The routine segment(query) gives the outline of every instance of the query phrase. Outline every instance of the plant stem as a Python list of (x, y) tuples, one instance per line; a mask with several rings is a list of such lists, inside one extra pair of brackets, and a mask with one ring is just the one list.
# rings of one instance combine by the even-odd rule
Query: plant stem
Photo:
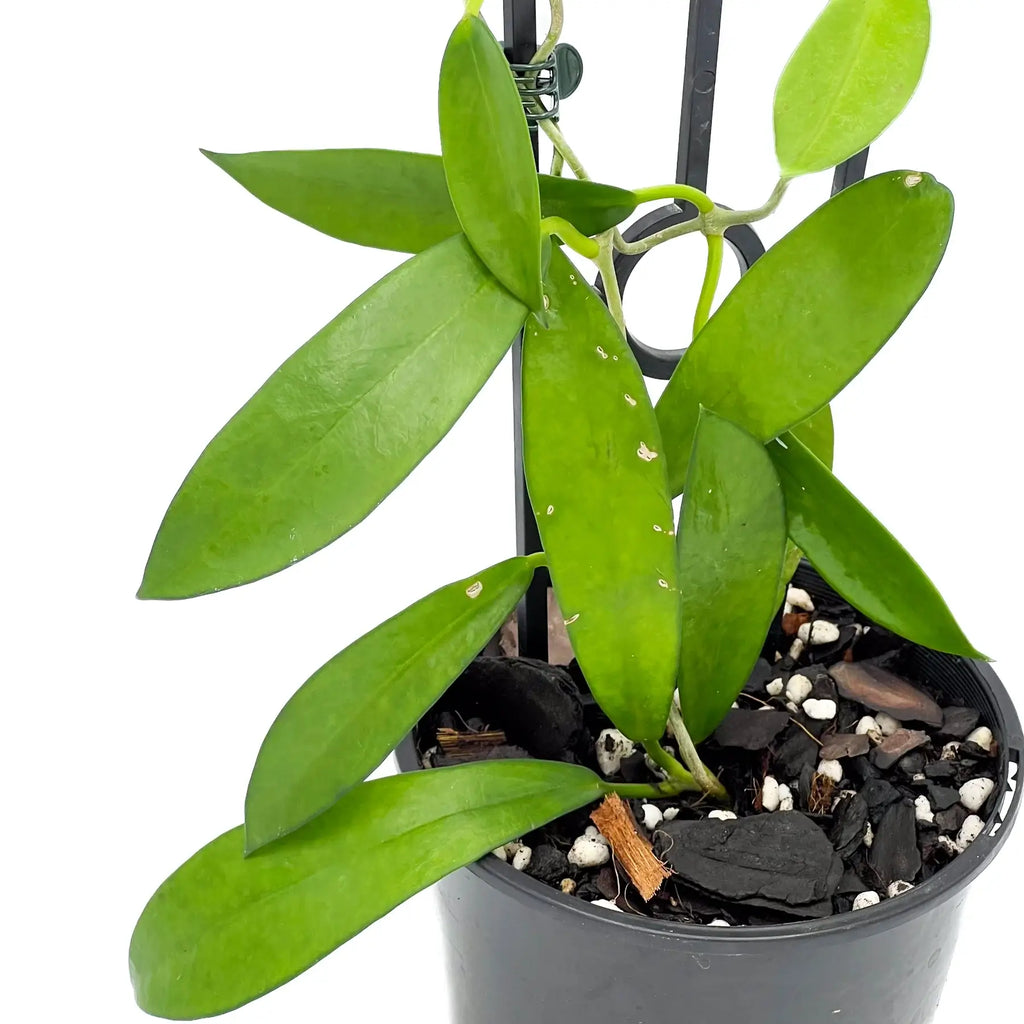
[(576, 252), (589, 259), (597, 260), (601, 246), (594, 239), (586, 236), (567, 220), (558, 216), (550, 216), (542, 219), (540, 223), (540, 229), (542, 236), (557, 235)]
[(479, 16), (480, 10), (482, 6), (483, 0), (466, 0), (465, 9), (465, 14), (468, 16)]
[(536, 569), (544, 567), (547, 565), (546, 555), (544, 551), (539, 551), (526, 556), (525, 556), (530, 568), (535, 571)]
[(728, 793), (719, 781), (702, 762), (687, 730), (677, 703), (673, 700), (670, 711), (668, 727), (671, 734), (678, 744), (681, 757), (691, 772), (694, 779), (705, 793), (720, 800), (728, 800)]
[(697, 335), (709, 319), (715, 293), (719, 282), (722, 267), (724, 247), (724, 240), (722, 234), (709, 234), (706, 236), (708, 251), (708, 256), (705, 274), (694, 318), (693, 329), (693, 337)]
[(598, 235), (599, 251), (595, 261), (598, 267), (605, 293), (608, 309), (623, 335), (627, 336), (621, 293), (614, 266), (614, 229)]
[(644, 253), (658, 245), (675, 238), (701, 230), (704, 220), (703, 216), (699, 215), (697, 217), (685, 222), (664, 229), (636, 242), (627, 242), (616, 229), (615, 248), (624, 254), (637, 255)]
[(706, 214), (710, 213), (715, 209), (715, 205), (706, 193), (691, 186), (680, 184), (664, 185), (638, 189), (633, 191), (639, 203), (660, 200), (681, 200), (691, 202), (701, 214)]
[(531, 62), (535, 64), (545, 61), (553, 52), (560, 38), (564, 22), (563, 0), (550, 0), (550, 27), (547, 35), (536, 52)]
[(665, 771), (668, 776), (668, 780), (686, 784), (690, 786), (695, 786), (699, 789), (703, 788), (694, 774), (688, 771), (655, 740), (644, 744), (645, 749), (652, 761)]
[(605, 792), (614, 793), (626, 799), (656, 799), (675, 796), (683, 792), (700, 792), (701, 788), (691, 776), (688, 781), (681, 779), (672, 779), (652, 784), (619, 784), (609, 783), (605, 784)]
[[(539, 122), (541, 128), (548, 137), (554, 147), (562, 156), (565, 162), (573, 172), (578, 179), (589, 180), (589, 175), (578, 157), (575, 153), (558, 126), (550, 117)], [(535, 100), (534, 109), (543, 110), (543, 106)]]
[(756, 209), (735, 211), (716, 206), (710, 214), (706, 215), (705, 222), (708, 228), (716, 233), (723, 233), (728, 228), (735, 225), (753, 223), (764, 219), (772, 213), (779, 205), (785, 193), (789, 183), (789, 179), (781, 177), (776, 184), (767, 202)]

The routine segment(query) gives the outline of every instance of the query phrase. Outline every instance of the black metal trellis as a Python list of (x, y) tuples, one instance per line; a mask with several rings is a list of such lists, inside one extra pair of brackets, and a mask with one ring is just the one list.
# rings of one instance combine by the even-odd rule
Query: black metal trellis
[[(675, 181), (707, 191), (707, 183), (723, 0), (690, 0), (684, 64), (684, 77)], [(536, 520), (527, 494), (523, 462), (521, 346), (521, 335), (513, 348), (513, 378), (517, 549), (521, 555), (542, 550)], [(547, 593), (550, 582), (547, 572), (538, 572), (518, 611), (519, 648), (522, 656), (547, 659)], [(512, 66), (528, 64), (537, 48), (537, 0), (504, 0), (504, 34), (506, 53)], [(622, 232), (626, 241), (636, 241), (695, 216), (697, 211), (688, 203), (671, 203), (642, 217)], [(629, 332), (628, 341), (645, 376), (667, 380), (686, 349), (663, 350), (650, 347)], [(752, 225), (730, 227), (724, 236), (739, 263), (742, 274), (766, 251)], [(832, 195), (864, 178), (868, 154), (866, 149), (835, 168)], [(624, 290), (632, 272), (643, 256), (615, 253), (614, 265), (619, 287)], [(531, 122), (535, 160), (539, 157), (538, 127)], [(557, 116), (557, 92), (550, 104)]]

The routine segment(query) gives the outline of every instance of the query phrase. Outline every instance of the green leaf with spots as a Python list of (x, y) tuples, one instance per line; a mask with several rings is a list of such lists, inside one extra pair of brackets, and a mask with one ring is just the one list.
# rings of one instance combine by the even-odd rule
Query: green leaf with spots
[(294, 830), (332, 806), (343, 793), (362, 780), (380, 764), (499, 629), (526, 590), (533, 573), (534, 560), (521, 557), (506, 560), (475, 575), (439, 589), (370, 631), (319, 669), (288, 701), (263, 741), (249, 784), (245, 804), (246, 849), (250, 852)]
[(560, 250), (554, 250), (546, 286), (550, 299), (547, 329), (532, 315), (526, 322), (523, 361), (523, 424), (527, 481), (553, 583), (577, 659), (598, 702), (620, 730), (636, 741), (657, 740), (664, 732), (678, 661), (679, 593), (672, 532), (673, 521), (657, 424), (640, 371), (604, 304)]
[(930, 15), (928, 0), (830, 0), (785, 67), (776, 90), (774, 112), (776, 152), (783, 176), (791, 177), (831, 168), (870, 145), (904, 109), (920, 79), (929, 43)]
[(138, 596), (145, 598), (181, 598), (237, 586), (283, 569), (330, 543), (368, 515), (447, 433), (504, 355), (525, 319), (526, 309), (496, 281), (460, 234), (405, 262), (362, 295), (284, 363), (209, 444), (174, 497), (156, 537)]
[[(795, 426), (792, 431), (828, 468), (832, 469), (834, 450), (834, 425), (830, 407), (826, 406), (811, 418)], [(790, 539), (787, 543), (787, 547), (779, 594), (776, 604), (781, 606), (785, 591), (803, 556), (801, 549)]]
[(669, 459), (669, 481), (673, 494), (681, 492), (701, 404), (730, 419), (764, 442), (814, 415), (854, 377), (894, 333), (926, 289), (945, 252), (954, 213), (951, 193), (931, 176), (914, 172), (892, 172), (872, 177), (837, 194), (778, 242), (743, 276), (687, 350), (656, 407)]
[(243, 828), (234, 828), (200, 850), (159, 887), (144, 910), (132, 936), (129, 955), (131, 977), (139, 1006), (150, 1014), (180, 1020), (211, 1016), (236, 1008), (287, 982), (415, 893), (507, 841), (601, 797), (606, 787), (586, 768), (553, 762), (508, 760), (404, 774), (358, 785), (306, 827), (249, 857), (243, 857)]
[(682, 643), (679, 674), (680, 709), (693, 741), (698, 743), (713, 732), (743, 688), (758, 657), (775, 611), (787, 536), (785, 506), (780, 482), (763, 443), (726, 419), (704, 409), (699, 419), (685, 487), (677, 542), (682, 593)]
[[(376, 248), (418, 253), (461, 231), (449, 194), (441, 156), (379, 149), (330, 149), (307, 151), (272, 151), (232, 154), (203, 151), (208, 158), (268, 206), (334, 238)], [(638, 203), (634, 192), (586, 180), (539, 175), (541, 215), (565, 217), (586, 235), (595, 235), (620, 223), (634, 211)]]
[(781, 481), (786, 499), (789, 533), (827, 583), (862, 613), (887, 629), (926, 647), (966, 657), (984, 658), (969, 642), (933, 583), (893, 536), (791, 432), (767, 446)]
[(533, 150), (519, 92), (501, 46), (480, 17), (466, 15), (451, 34), (442, 62), (439, 89), (439, 116), (443, 161), (449, 192), (461, 226), (480, 258), (509, 290), (534, 311), (542, 310), (540, 215), (540, 201)]

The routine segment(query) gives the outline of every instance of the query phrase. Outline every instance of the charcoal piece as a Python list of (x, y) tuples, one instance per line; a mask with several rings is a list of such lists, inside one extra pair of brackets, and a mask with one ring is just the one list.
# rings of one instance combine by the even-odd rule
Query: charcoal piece
[(807, 808), (811, 799), (811, 794), (815, 776), (817, 774), (814, 768), (809, 765), (804, 765), (797, 781), (797, 794), (799, 798), (799, 805), (804, 808)]
[(880, 820), (868, 858), (869, 867), (881, 881), (887, 885), (899, 880), (914, 882), (921, 867), (921, 856), (917, 846), (917, 833), (915, 807), (908, 801), (901, 801), (888, 807)]
[(824, 739), (820, 755), (822, 759), (835, 760), (852, 757), (859, 757), (868, 753), (870, 749), (870, 742), (867, 736), (850, 733), (838, 733)]
[(882, 773), (871, 761), (868, 755), (849, 759), (846, 763), (846, 771), (850, 778), (861, 786), (872, 780), (880, 778)]
[(898, 651), (903, 646), (904, 642), (899, 636), (877, 625), (872, 625), (868, 631), (862, 633), (855, 640), (852, 646), (852, 653), (854, 661), (863, 661), (869, 659), (874, 661)]
[(839, 662), (829, 670), (838, 685), (839, 693), (845, 698), (855, 700), (876, 711), (884, 711), (900, 721), (918, 721), (937, 728), (943, 721), (943, 712), (932, 698), (895, 674), (872, 663), (859, 662), (853, 663)]
[(945, 780), (952, 779), (956, 773), (956, 767), (952, 762), (940, 760), (926, 764), (923, 770), (923, 774), (930, 780)]
[(980, 712), (974, 708), (950, 706), (943, 710), (943, 721), (939, 733), (944, 738), (961, 740), (965, 739), (977, 726), (980, 716)]
[(815, 676), (812, 683), (812, 691), (810, 696), (814, 699), (829, 699), (838, 702), (839, 697), (836, 684), (828, 673), (819, 671)]
[(612, 864), (607, 864), (600, 869), (594, 879), (594, 883), (605, 899), (615, 902), (621, 893), (621, 886), (615, 868)]
[(657, 852), (684, 882), (734, 902), (800, 907), (830, 901), (845, 867), (821, 829), (800, 812), (792, 811), (723, 821), (715, 820), (664, 823), (659, 830)]
[(959, 746), (958, 755), (960, 760), (967, 761), (977, 762), (988, 760), (993, 756), (993, 752), (987, 750), (973, 742), (965, 741)]
[(958, 790), (933, 784), (927, 785), (927, 794), (932, 808), (937, 811), (945, 811), (959, 802), (959, 794)]
[(900, 792), (885, 779), (869, 779), (860, 790), (860, 795), (869, 809), (874, 809), (888, 806), (900, 798)]
[(790, 715), (786, 712), (731, 709), (713, 734), (714, 738), (720, 746), (738, 748), (751, 751), (764, 750), (788, 724)]
[(934, 813), (935, 823), (942, 833), (955, 835), (959, 832), (970, 812), (960, 804), (956, 803), (947, 809)]
[(591, 879), (580, 883), (575, 892), (577, 897), (587, 902), (591, 902), (606, 898), (601, 891)]
[(743, 692), (764, 698), (766, 685), (777, 675), (767, 660), (759, 657), (746, 683), (743, 688)]
[(619, 773), (626, 783), (645, 783), (650, 781), (652, 775), (646, 764), (644, 752), (640, 750), (622, 760)]
[(885, 770), (889, 768), (909, 752), (929, 742), (928, 734), (922, 731), (900, 728), (890, 736), (885, 737), (882, 743), (877, 746), (872, 753), (872, 759), (878, 768)]
[(503, 658), (476, 658), (452, 685), (443, 701), (463, 714), (479, 716), (489, 727), (503, 729), (510, 742), (522, 746), (534, 756), (542, 758), (559, 758), (577, 739), (583, 728), (583, 710), (578, 690), (568, 670), (535, 659)]
[(836, 894), (849, 894), (856, 895), (869, 888), (857, 872), (851, 868), (847, 868), (839, 882), (836, 890)]
[(548, 844), (541, 844), (534, 847), (530, 863), (526, 869), (528, 874), (549, 884), (557, 886), (562, 879), (571, 875), (571, 870), (566, 855), (555, 846)]
[(925, 757), (922, 751), (915, 751), (902, 757), (897, 763), (897, 767), (900, 772), (909, 778), (922, 774), (925, 763)]
[(798, 778), (802, 769), (806, 765), (815, 766), (819, 759), (819, 746), (802, 728), (792, 725), (775, 752), (774, 761), (776, 774), (783, 780)]
[(829, 836), (837, 853), (846, 860), (862, 843), (868, 819), (868, 806), (860, 794), (843, 797), (833, 810), (833, 820)]

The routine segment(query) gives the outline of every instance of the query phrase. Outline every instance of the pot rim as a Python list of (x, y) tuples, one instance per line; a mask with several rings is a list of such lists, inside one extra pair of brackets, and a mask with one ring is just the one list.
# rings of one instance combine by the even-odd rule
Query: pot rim
[[(552, 911), (573, 913), (594, 926), (621, 928), (663, 938), (702, 941), (712, 945), (754, 944), (778, 938), (823, 937), (866, 927), (876, 931), (894, 927), (900, 920), (926, 913), (929, 905), (949, 899), (961, 892), (990, 864), (1014, 825), (1024, 787), (1019, 784), (1020, 751), (1024, 745), (1021, 723), (1003, 683), (987, 663), (957, 659), (967, 666), (990, 698), (997, 715), (992, 725), (1000, 744), (999, 776), (1003, 792), (986, 821), (984, 832), (956, 859), (909, 892), (867, 908), (814, 920), (772, 925), (745, 925), (727, 929), (612, 912), (562, 893), (489, 854), (465, 867), (478, 877), (520, 899), (545, 905)], [(411, 733), (394, 752), (400, 771), (422, 770)]]

